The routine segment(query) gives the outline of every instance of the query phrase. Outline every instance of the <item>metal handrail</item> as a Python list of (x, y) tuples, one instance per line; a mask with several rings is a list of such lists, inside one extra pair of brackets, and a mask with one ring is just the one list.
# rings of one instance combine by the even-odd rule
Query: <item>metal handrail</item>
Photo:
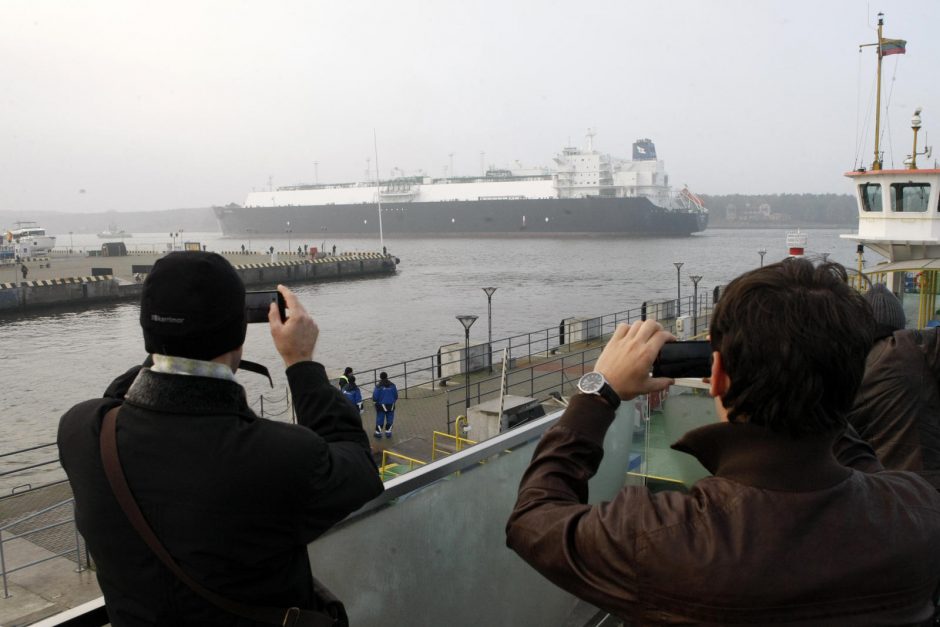
[[(75, 523), (74, 498), (69, 498), (31, 513), (16, 520), (0, 527), (0, 532), (7, 532), (11, 537), (4, 539), (0, 533), (0, 580), (2, 578), (3, 598), (9, 598), (9, 591), (8, 578), (9, 574), (64, 556), (75, 553), (78, 568), (76, 572), (80, 572), (90, 567), (90, 558), (86, 550), (85, 565), (82, 564), (81, 545), (81, 537), (76, 526), (74, 531), (75, 547), (11, 568), (7, 568), (4, 544), (25, 538), (40, 532)], [(72, 518), (39, 527), (20, 533), (11, 533), (9, 529), (23, 524), (53, 510), (72, 504)]]

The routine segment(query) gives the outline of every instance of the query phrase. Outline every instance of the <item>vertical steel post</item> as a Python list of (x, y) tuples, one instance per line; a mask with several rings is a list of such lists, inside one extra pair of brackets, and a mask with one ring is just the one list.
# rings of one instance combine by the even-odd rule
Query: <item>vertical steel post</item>
[(685, 264), (682, 262), (674, 262), (677, 272), (677, 290), (676, 313), (676, 319), (681, 315), (681, 267)]

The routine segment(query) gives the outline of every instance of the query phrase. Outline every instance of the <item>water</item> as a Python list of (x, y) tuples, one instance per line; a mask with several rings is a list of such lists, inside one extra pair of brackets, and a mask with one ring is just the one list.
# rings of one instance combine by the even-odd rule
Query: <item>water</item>
[[(712, 229), (689, 238), (429, 239), (387, 239), (388, 250), (402, 259), (397, 276), (294, 286), (304, 306), (311, 312), (322, 330), (315, 357), (336, 375), (348, 364), (359, 370), (432, 354), (442, 345), (463, 340), (463, 328), (454, 316), (472, 313), (480, 317), (471, 330), (471, 342), (487, 338), (487, 301), (481, 287), (498, 287), (493, 299), (493, 339), (557, 325), (564, 317), (598, 315), (637, 307), (645, 300), (676, 297), (677, 275), (673, 262), (682, 261), (681, 286), (683, 297), (692, 294), (691, 274), (703, 275), (698, 292), (710, 292), (712, 288), (759, 264), (758, 249), (767, 249), (766, 263), (786, 256), (784, 229)], [(127, 302), (75, 312), (50, 312), (0, 320), (0, 393), (5, 424), (0, 436), (0, 453), (53, 441), (59, 416), (76, 402), (100, 395), (114, 377), (145, 357), (138, 319), (138, 303)], [(268, 365), (279, 389), (287, 383), (265, 324), (249, 326), (244, 357)], [(855, 244), (839, 238), (840, 229), (808, 230), (807, 252), (830, 253), (830, 259), (853, 266)], [(236, 250), (247, 241), (222, 239), (218, 234), (186, 233), (184, 239), (203, 242), (212, 250)], [(169, 240), (166, 235), (142, 234), (126, 241), (129, 247), (163, 249)], [(249, 374), (238, 375), (252, 398), (270, 390), (262, 378)], [(376, 240), (336, 240), (338, 251), (378, 249)], [(73, 235), (72, 247), (99, 248), (95, 235)], [(252, 249), (287, 248), (286, 240), (251, 240)], [(324, 244), (293, 237), (290, 246)], [(57, 239), (60, 246), (70, 246), (68, 234)]]

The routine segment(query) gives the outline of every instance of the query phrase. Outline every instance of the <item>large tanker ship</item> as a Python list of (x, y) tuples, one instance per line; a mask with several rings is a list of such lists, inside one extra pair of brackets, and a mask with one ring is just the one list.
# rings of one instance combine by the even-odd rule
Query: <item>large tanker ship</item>
[(655, 146), (648, 138), (634, 141), (632, 160), (614, 158), (592, 149), (593, 133), (589, 132), (585, 149), (566, 147), (555, 158), (553, 168), (492, 169), (477, 177), (432, 178), (427, 176), (401, 177), (385, 181), (364, 183), (300, 185), (249, 193), (244, 206), (231, 205), (213, 208), (224, 236), (301, 234), (372, 235), (382, 230), (386, 236), (615, 234), (619, 235), (688, 235), (706, 229), (709, 214), (701, 199), (686, 189), (673, 193), (662, 161), (657, 159)]

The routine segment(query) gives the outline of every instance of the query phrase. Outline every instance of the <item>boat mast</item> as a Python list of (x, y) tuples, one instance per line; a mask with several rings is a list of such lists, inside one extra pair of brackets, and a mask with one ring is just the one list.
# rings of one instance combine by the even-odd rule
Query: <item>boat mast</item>
[(382, 218), (381, 192), (380, 185), (379, 164), (377, 148), (377, 138), (375, 129), (373, 129), (375, 158), (376, 164), (376, 194), (378, 211), (380, 243), (383, 253), (385, 252)]
[(877, 171), (882, 169), (882, 164), (879, 152), (880, 118), (881, 85), (882, 79), (882, 60), (883, 56), (882, 51), (883, 13), (878, 12), (878, 28), (877, 57), (877, 79), (876, 102), (876, 122), (875, 129), (874, 158), (871, 169)]

